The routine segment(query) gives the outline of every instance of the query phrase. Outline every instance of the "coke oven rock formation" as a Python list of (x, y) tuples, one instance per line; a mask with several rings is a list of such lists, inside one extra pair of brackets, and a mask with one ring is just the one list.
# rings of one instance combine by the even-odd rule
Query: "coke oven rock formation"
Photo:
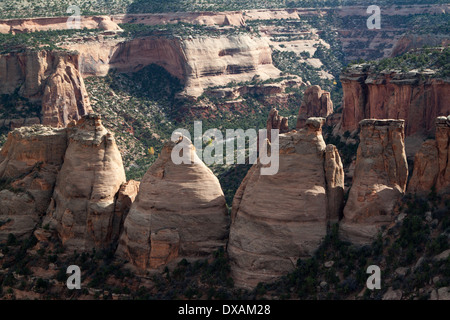
[(434, 132), (435, 118), (439, 116), (447, 116), (450, 112), (450, 83), (441, 79), (431, 79), (421, 80), (422, 76), (428, 77), (430, 74), (411, 72), (403, 74), (389, 71), (378, 74), (372, 74), (368, 65), (354, 65), (340, 76), (343, 87), (343, 111), (340, 129), (341, 132), (358, 130), (358, 124), (361, 120), (370, 118), (383, 119), (405, 119), (405, 132), (407, 136), (417, 133), (425, 133)]
[(302, 128), (305, 124), (307, 119), (311, 117), (322, 117), (326, 118), (333, 113), (333, 103), (330, 96), (329, 92), (322, 90), (320, 86), (316, 85), (309, 87), (305, 90), (303, 100), (298, 113), (296, 129)]
[(30, 127), (23, 127), (10, 132), (6, 143), (0, 151), (0, 241), (6, 240), (10, 233), (19, 238), (30, 236), (43, 213), (49, 205), (58, 172), (62, 164), (67, 144), (65, 130), (38, 125)]
[(436, 130), (435, 139), (431, 139), (424, 142), (421, 148), (415, 156), (413, 174), (408, 186), (408, 192), (417, 193), (423, 195), (428, 195), (433, 188), (439, 193), (450, 193), (450, 116), (446, 117), (438, 117), (436, 120)]
[(99, 115), (89, 114), (76, 123), (69, 124), (67, 129), (68, 135), (68, 145), (62, 167), (57, 179), (53, 197), (43, 224), (49, 224), (51, 229), (56, 231), (64, 246), (71, 251), (89, 251), (93, 248), (105, 248), (119, 235), (113, 234), (114, 224), (116, 195), (122, 185), (126, 180), (121, 156), (115, 142), (113, 135), (105, 129), (101, 123)]
[[(158, 159), (149, 169), (141, 181), (138, 195), (124, 223), (124, 229), (120, 239), (117, 251), (117, 256), (129, 261), (140, 270), (154, 269), (167, 264), (173, 260), (184, 257), (202, 257), (225, 245), (228, 237), (229, 221), (224, 194), (218, 180), (209, 168), (198, 158), (193, 144), (184, 136), (178, 143), (170, 142), (165, 145)], [(171, 158), (172, 150), (178, 145), (187, 148), (192, 164), (175, 164)]]
[(274, 175), (260, 175), (261, 162), (253, 165), (236, 193), (233, 203), (228, 252), (230, 258), (233, 277), (237, 286), (250, 288), (255, 287), (260, 281), (270, 281), (293, 270), (298, 259), (311, 256), (318, 247), (326, 234), (328, 223), (336, 221), (343, 201), (343, 173), (342, 164), (334, 146), (326, 146), (322, 136), (322, 126), (325, 122), (325, 118), (311, 118), (306, 121), (305, 128), (280, 135), (279, 171)]
[(352, 185), (347, 202), (344, 209), (344, 217), (340, 225), (340, 229), (342, 237), (356, 244), (370, 244), (380, 230), (381, 225), (390, 224), (393, 220), (392, 213), (397, 200), (404, 194), (408, 175), (408, 169), (404, 141), (404, 120), (387, 120), (367, 119), (360, 122), (360, 141)]

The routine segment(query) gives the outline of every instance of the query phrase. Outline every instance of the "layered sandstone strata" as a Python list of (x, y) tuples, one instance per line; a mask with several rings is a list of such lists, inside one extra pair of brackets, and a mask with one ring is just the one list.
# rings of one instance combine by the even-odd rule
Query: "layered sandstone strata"
[(430, 139), (424, 142), (421, 148), (417, 153), (414, 160), (414, 168), (412, 177), (408, 185), (408, 191), (414, 193), (425, 195), (429, 194), (432, 189), (439, 193), (450, 193), (450, 116), (446, 117), (438, 117), (436, 120), (436, 130), (435, 139)]
[[(88, 41), (84, 43), (73, 43), (65, 45), (66, 49), (79, 51), (80, 55), (80, 64), (83, 75), (105, 76), (110, 69), (116, 69), (120, 72), (135, 72), (151, 64), (156, 64), (164, 68), (174, 76), (180, 79), (185, 86), (184, 94), (196, 97), (201, 95), (207, 87), (226, 86), (232, 82), (237, 83), (251, 81), (256, 77), (260, 80), (279, 78), (281, 72), (273, 65), (270, 47), (268, 41), (264, 38), (253, 37), (246, 34), (215, 37), (198, 36), (194, 38), (184, 39), (177, 37), (158, 37), (152, 36), (123, 41), (113, 39)], [(244, 89), (249, 92), (264, 89), (266, 93), (271, 90), (275, 93), (280, 90), (280, 86), (264, 87), (260, 88), (248, 86)]]
[(237, 286), (252, 288), (262, 281), (270, 281), (293, 270), (298, 259), (311, 256), (318, 247), (326, 234), (328, 224), (337, 220), (343, 200), (343, 172), (341, 162), (334, 146), (326, 146), (322, 136), (322, 126), (325, 122), (325, 118), (311, 118), (306, 121), (305, 128), (280, 135), (279, 169), (276, 175), (260, 175), (261, 165), (260, 161), (251, 168), (238, 190), (233, 201), (232, 218), (228, 248), (233, 277)]
[[(218, 180), (209, 168), (198, 158), (193, 145), (185, 136), (176, 143), (170, 142), (165, 145), (158, 159), (149, 169), (141, 181), (138, 195), (125, 221), (117, 252), (118, 256), (129, 261), (139, 269), (143, 270), (157, 268), (170, 262), (175, 259), (183, 257), (189, 258), (206, 256), (220, 247), (225, 246), (228, 235), (229, 220), (224, 196)], [(172, 161), (171, 154), (174, 149), (184, 146), (184, 155), (193, 161), (189, 164), (176, 164)]]
[(308, 118), (313, 117), (322, 117), (326, 118), (333, 113), (333, 103), (330, 96), (330, 93), (321, 89), (320, 86), (315, 85), (309, 87), (305, 90), (303, 100), (298, 113), (296, 129), (303, 128)]
[(49, 204), (58, 172), (62, 164), (66, 148), (66, 131), (62, 129), (56, 129), (39, 125), (17, 129), (9, 133), (7, 141), (0, 152), (0, 223), (0, 241), (5, 240), (10, 233), (20, 237), (30, 236)]
[(368, 244), (375, 238), (382, 226), (391, 223), (393, 219), (393, 211), (396, 201), (404, 194), (408, 175), (408, 168), (405, 151), (404, 136), (404, 120), (387, 120), (367, 119), (360, 122), (360, 141), (352, 185), (347, 202), (344, 209), (344, 217), (340, 224), (340, 230), (343, 238), (357, 244)]
[(111, 244), (112, 240), (119, 236), (112, 231), (118, 232), (118, 228), (112, 228), (115, 224), (115, 198), (121, 186), (125, 181), (125, 174), (120, 153), (116, 145), (113, 135), (104, 128), (97, 114), (88, 114), (75, 124), (70, 124), (68, 128), (68, 145), (65, 155), (64, 162), (58, 176), (51, 203), (49, 207), (43, 224), (49, 224), (51, 229), (55, 231), (65, 247), (70, 250), (89, 251), (93, 248), (104, 248)]
[(435, 118), (439, 116), (447, 116), (450, 112), (450, 83), (444, 80), (428, 78), (432, 74), (415, 72), (403, 73), (387, 72), (376, 74), (371, 73), (369, 65), (354, 65), (340, 76), (343, 87), (343, 109), (340, 130), (342, 132), (356, 130), (360, 121), (367, 118), (382, 119), (405, 119), (405, 132), (407, 136), (417, 133), (429, 133), (435, 130)]
[[(42, 106), (42, 124), (58, 127), (64, 127), (72, 120), (77, 120), (91, 111), (89, 100), (82, 78), (78, 69), (78, 56), (74, 53), (40, 50), (42, 51), (27, 51), (0, 55), (0, 94), (17, 95), (31, 102)], [(26, 125), (30, 120), (21, 121)]]

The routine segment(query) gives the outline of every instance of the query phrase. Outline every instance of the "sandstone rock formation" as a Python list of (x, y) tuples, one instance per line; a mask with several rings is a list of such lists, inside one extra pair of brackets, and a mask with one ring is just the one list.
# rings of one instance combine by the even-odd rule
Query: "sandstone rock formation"
[(330, 93), (325, 91), (320, 88), (320, 86), (315, 85), (309, 87), (305, 90), (303, 100), (301, 105), (299, 111), (297, 119), (297, 129), (304, 127), (307, 119), (311, 117), (322, 117), (326, 118), (333, 113), (333, 103), (330, 97)]
[(261, 162), (253, 165), (238, 190), (233, 201), (232, 218), (228, 248), (233, 277), (237, 286), (251, 288), (259, 282), (272, 280), (294, 269), (299, 258), (311, 256), (320, 244), (327, 231), (328, 223), (336, 221), (343, 201), (343, 174), (341, 162), (334, 146), (326, 146), (322, 136), (322, 126), (325, 122), (325, 118), (310, 118), (306, 122), (305, 128), (280, 135), (279, 171), (274, 175), (260, 175)]
[(64, 129), (56, 129), (39, 125), (17, 129), (9, 133), (7, 141), (0, 152), (0, 222), (0, 241), (5, 240), (11, 232), (18, 238), (30, 235), (48, 206), (50, 201), (57, 174), (62, 164), (66, 147), (66, 133)]
[(67, 129), (68, 133), (68, 144), (63, 165), (57, 179), (52, 200), (47, 212), (43, 225), (49, 224), (51, 229), (56, 231), (64, 246), (71, 251), (89, 251), (93, 248), (106, 248), (118, 235), (113, 233), (115, 222), (115, 198), (121, 186), (125, 181), (125, 174), (120, 153), (116, 145), (113, 135), (104, 128), (98, 115), (90, 114), (85, 116), (75, 124), (71, 123)]
[[(228, 234), (229, 219), (227, 213), (225, 198), (218, 180), (211, 171), (197, 156), (194, 147), (190, 141), (185, 137), (176, 143), (170, 142), (165, 145), (158, 159), (148, 170), (141, 182), (138, 195), (124, 223), (124, 227), (116, 254), (120, 257), (129, 261), (140, 270), (153, 269), (166, 264), (177, 258), (206, 256), (218, 248), (225, 245)], [(183, 154), (193, 160), (190, 164), (175, 164), (171, 158), (172, 149), (184, 146), (188, 155)]]
[[(27, 99), (31, 102), (42, 106), (42, 124), (58, 127), (64, 127), (72, 120), (78, 120), (81, 116), (91, 112), (91, 108), (83, 80), (78, 70), (78, 58), (76, 54), (63, 52), (42, 50), (40, 51), (29, 51), (14, 53), (0, 55), (0, 94), (6, 94), (11, 95), (17, 93), (21, 97)], [(21, 124), (27, 124), (30, 120), (23, 120)], [(4, 107), (0, 105), (0, 109)]]
[(436, 79), (420, 80), (422, 75), (428, 76), (424, 73), (412, 72), (405, 74), (398, 74), (391, 72), (376, 74), (372, 74), (368, 65), (354, 65), (340, 76), (343, 87), (343, 111), (340, 130), (341, 132), (357, 130), (359, 121), (370, 118), (383, 119), (405, 119), (405, 132), (407, 136), (417, 133), (429, 133), (434, 131), (435, 118), (439, 116), (447, 116), (450, 112), (450, 84), (444, 80)]
[(267, 122), (267, 138), (270, 142), (271, 140), (271, 129), (278, 129), (280, 134), (281, 133), (286, 133), (289, 131), (288, 120), (286, 117), (281, 117), (283, 116), (278, 115), (278, 111), (274, 108), (273, 107), (269, 113), (269, 114)]
[[(234, 81), (235, 83), (250, 81), (257, 75), (263, 80), (271, 78), (278, 78), (281, 72), (273, 65), (270, 46), (266, 39), (241, 34), (228, 36), (212, 37), (199, 36), (195, 38), (185, 39), (173, 37), (145, 37), (124, 41), (112, 39), (66, 44), (64, 48), (78, 51), (80, 55), (80, 62), (83, 75), (90, 75), (105, 76), (110, 69), (116, 69), (120, 72), (135, 72), (151, 64), (157, 64), (182, 81), (185, 85), (184, 94), (196, 97), (201, 95), (206, 87), (225, 86)], [(280, 90), (276, 86), (274, 90)], [(252, 90), (249, 86), (248, 90)]]
[(367, 119), (360, 122), (361, 131), (358, 151), (352, 186), (344, 210), (344, 217), (340, 224), (340, 232), (344, 238), (356, 244), (370, 244), (380, 230), (381, 225), (390, 223), (394, 220), (392, 216), (394, 206), (399, 197), (404, 194), (408, 175), (408, 168), (405, 151), (404, 140), (404, 120), (385, 120)]
[(450, 116), (446, 117), (438, 117), (436, 120), (436, 135), (435, 139), (431, 139), (424, 142), (421, 148), (415, 156), (413, 174), (408, 185), (408, 192), (416, 193), (426, 195), (434, 188), (437, 193), (450, 193)]

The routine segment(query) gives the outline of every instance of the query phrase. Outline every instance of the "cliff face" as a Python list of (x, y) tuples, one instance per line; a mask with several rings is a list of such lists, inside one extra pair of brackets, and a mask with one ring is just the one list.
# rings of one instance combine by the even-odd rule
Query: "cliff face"
[(296, 129), (302, 128), (305, 124), (306, 120), (311, 117), (322, 117), (326, 118), (333, 113), (333, 103), (331, 100), (330, 93), (323, 90), (319, 86), (315, 85), (316, 86), (311, 86), (305, 90), (303, 100), (298, 113)]
[(375, 237), (383, 224), (388, 224), (393, 221), (392, 214), (396, 200), (404, 194), (408, 173), (408, 168), (405, 151), (404, 138), (404, 120), (383, 120), (367, 119), (360, 122), (361, 131), (360, 136), (361, 141), (358, 148), (356, 164), (353, 179), (353, 184), (350, 191), (348, 200), (344, 209), (344, 217), (340, 225), (342, 237), (356, 244), (369, 244)]
[(280, 71), (272, 65), (271, 50), (267, 41), (262, 38), (254, 37), (247, 35), (240, 35), (238, 36), (233, 36), (214, 38), (197, 38), (190, 40), (183, 41), (181, 45), (186, 58), (186, 88), (185, 90), (188, 95), (197, 96), (203, 92), (204, 88), (227, 84), (233, 81), (238, 82), (251, 80), (255, 75), (259, 75), (261, 80), (279, 77)]
[[(197, 156), (194, 146), (185, 138), (177, 143), (170, 142), (164, 146), (160, 156), (147, 172), (141, 182), (139, 193), (124, 223), (124, 228), (117, 251), (117, 256), (129, 261), (139, 269), (143, 270), (157, 268), (181, 257), (201, 257), (209, 254), (220, 247), (225, 246), (228, 235), (228, 218), (225, 199), (218, 180), (211, 171)], [(188, 149), (190, 159), (196, 160), (189, 164), (176, 164), (172, 162), (171, 152), (183, 144)]]
[(4, 224), (0, 226), (0, 241), (5, 240), (11, 232), (17, 237), (29, 236), (48, 206), (56, 180), (58, 172), (62, 164), (66, 147), (66, 133), (64, 129), (56, 129), (38, 125), (30, 127), (21, 128), (9, 133), (7, 141), (0, 152), (0, 219)]
[(424, 142), (421, 148), (417, 153), (414, 160), (414, 168), (412, 177), (408, 185), (408, 192), (416, 193), (426, 195), (434, 188), (439, 193), (450, 193), (450, 116), (447, 117), (438, 117), (436, 120), (436, 135), (435, 139), (431, 139)]
[(17, 92), (20, 97), (25, 98), (32, 102), (42, 106), (41, 114), (42, 118), (40, 121), (43, 124), (58, 127), (66, 126), (71, 120), (78, 120), (84, 115), (90, 112), (91, 108), (83, 80), (78, 70), (78, 58), (76, 54), (52, 51), (27, 51), (25, 52), (0, 55), (0, 94), (6, 94), (11, 95)]
[(359, 121), (370, 118), (381, 119), (405, 119), (405, 134), (409, 136), (418, 133), (427, 133), (434, 131), (436, 117), (450, 114), (450, 83), (439, 79), (420, 80), (421, 74), (413, 72), (405, 74), (388, 73), (376, 75), (371, 74), (364, 65), (356, 65), (341, 75), (344, 95), (343, 100), (343, 112), (340, 128), (341, 132), (357, 130)]
[[(233, 200), (232, 219), (228, 249), (235, 284), (240, 287), (254, 287), (261, 281), (270, 281), (293, 270), (299, 258), (310, 256), (320, 245), (322, 238), (326, 235), (328, 222), (334, 222), (343, 201), (343, 172), (338, 153), (330, 145), (328, 149), (323, 139), (321, 128), (326, 119), (320, 118), (311, 118), (306, 121), (306, 126), (299, 131), (293, 131), (280, 135), (279, 173), (272, 175), (260, 175), (261, 164), (259, 162), (252, 167), (243, 181)], [(342, 192), (334, 192), (339, 187)]]
[(184, 93), (189, 96), (200, 96), (207, 87), (223, 86), (233, 81), (238, 82), (251, 81), (256, 74), (262, 80), (279, 77), (280, 71), (272, 65), (271, 50), (268, 43), (265, 39), (242, 34), (234, 36), (202, 37), (187, 39), (156, 37), (145, 37), (122, 42), (114, 40), (102, 40), (94, 39), (90, 42), (69, 44), (65, 48), (80, 51), (80, 64), (83, 75), (92, 75), (105, 76), (110, 69), (116, 69), (121, 72), (133, 72), (153, 63), (164, 67), (169, 73), (182, 80), (185, 85)]
[(62, 167), (57, 179), (52, 201), (48, 209), (44, 224), (49, 224), (51, 229), (56, 231), (64, 246), (70, 250), (89, 251), (93, 248), (106, 248), (118, 234), (112, 234), (114, 224), (116, 195), (125, 180), (125, 174), (120, 153), (115, 143), (113, 135), (106, 130), (101, 123), (99, 116), (91, 114), (84, 117), (75, 125), (71, 125), (67, 128), (68, 134), (68, 145)]

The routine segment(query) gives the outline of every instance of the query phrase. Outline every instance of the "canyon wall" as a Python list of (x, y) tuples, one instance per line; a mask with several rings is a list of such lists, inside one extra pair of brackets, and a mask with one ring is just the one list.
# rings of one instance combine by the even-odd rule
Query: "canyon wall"
[(224, 86), (232, 82), (242, 82), (251, 81), (256, 75), (261, 80), (279, 77), (281, 72), (272, 64), (271, 50), (267, 41), (263, 38), (244, 34), (227, 36), (213, 37), (202, 36), (188, 39), (182, 39), (174, 37), (143, 37), (121, 42), (114, 39), (105, 40), (93, 38), (84, 43), (73, 43), (65, 45), (64, 48), (78, 51), (80, 55), (80, 68), (83, 76), (105, 76), (110, 69), (116, 69), (120, 72), (135, 72), (152, 63), (159, 65), (178, 78), (185, 84), (184, 94), (196, 97), (201, 95), (207, 87)]
[(430, 74), (415, 72), (400, 74), (390, 72), (375, 74), (371, 73), (368, 65), (354, 65), (341, 75), (344, 95), (343, 100), (343, 109), (340, 127), (341, 132), (357, 130), (360, 121), (364, 119), (405, 119), (405, 134), (409, 136), (417, 133), (422, 134), (427, 134), (435, 131), (435, 118), (439, 116), (447, 116), (450, 112), (450, 83), (441, 79), (429, 79)]
[(404, 120), (388, 120), (366, 119), (360, 122), (360, 139), (352, 185), (344, 210), (344, 216), (340, 224), (340, 231), (343, 238), (357, 244), (369, 244), (374, 240), (382, 225), (388, 225), (394, 220), (393, 211), (395, 203), (405, 192), (408, 174), (408, 167), (406, 157), (404, 139)]
[(270, 281), (295, 269), (297, 259), (311, 256), (318, 247), (326, 234), (329, 223), (336, 222), (343, 202), (343, 170), (338, 154), (331, 144), (328, 148), (323, 140), (321, 128), (326, 119), (320, 118), (310, 118), (303, 129), (279, 135), (280, 152), (278, 173), (274, 175), (260, 175), (262, 165), (259, 161), (250, 170), (237, 191), (233, 201), (232, 218), (228, 248), (232, 273), (236, 286), (252, 288), (262, 281)]
[[(124, 222), (123, 231), (116, 254), (119, 257), (129, 261), (140, 270), (154, 269), (167, 264), (176, 259), (204, 257), (221, 247), (226, 245), (229, 224), (225, 198), (218, 180), (209, 168), (198, 158), (194, 147), (188, 139), (184, 137), (177, 142), (169, 142), (164, 146), (158, 159), (149, 169), (142, 179), (136, 200), (131, 207), (130, 211)], [(183, 156), (191, 160), (190, 164), (185, 163), (175, 164), (171, 157), (172, 152), (180, 152), (179, 147), (183, 147)]]
[[(0, 55), (0, 94), (9, 95), (15, 95), (41, 107), (40, 118), (35, 119), (34, 123), (40, 123), (57, 127), (64, 127), (72, 120), (77, 120), (91, 111), (89, 100), (82, 78), (78, 70), (78, 54), (58, 51), (30, 51), (11, 53)], [(1, 124), (8, 126), (14, 122), (17, 126), (28, 123), (30, 119), (22, 118), (15, 121), (8, 119), (0, 119)], [(12, 110), (1, 110), (4, 106), (0, 106), (0, 111), (10, 113)]]

